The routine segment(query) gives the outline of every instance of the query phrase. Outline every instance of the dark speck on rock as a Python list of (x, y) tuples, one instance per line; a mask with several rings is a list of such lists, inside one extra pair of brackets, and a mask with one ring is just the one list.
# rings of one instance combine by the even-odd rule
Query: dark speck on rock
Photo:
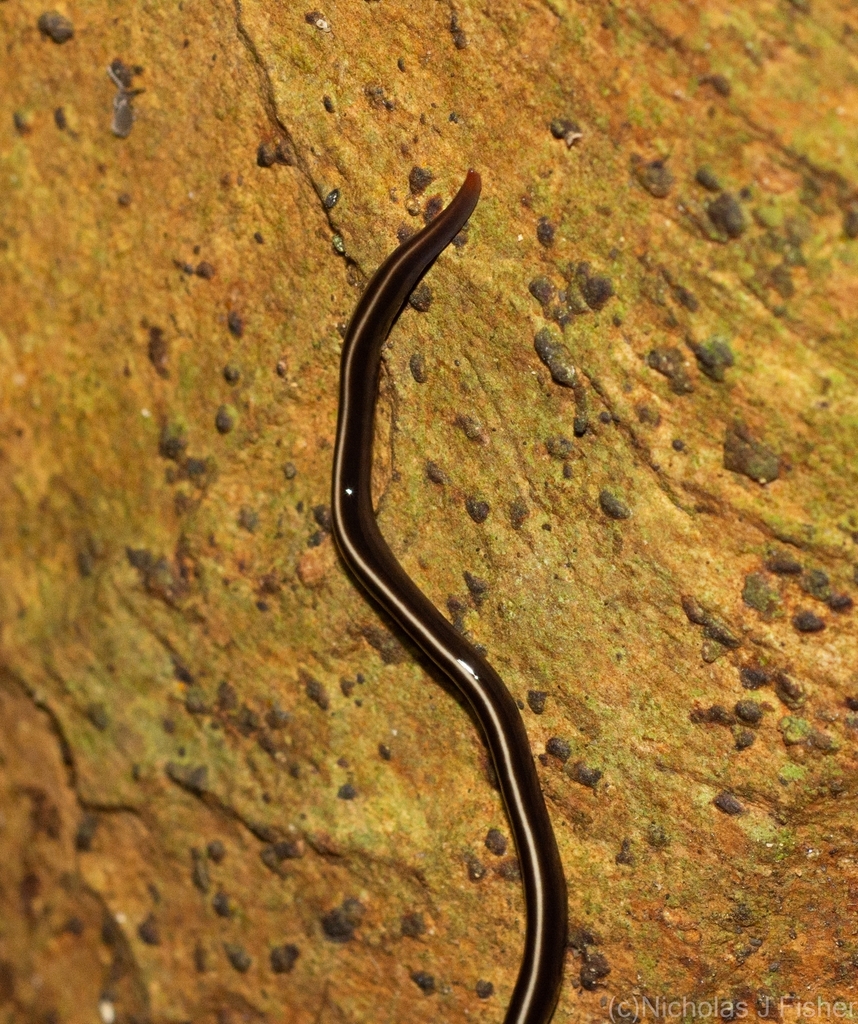
[(527, 703), (531, 711), (535, 714), (540, 715), (544, 713), (548, 692), (539, 690), (529, 690), (527, 694)]
[(756, 737), (755, 733), (747, 729), (738, 729), (734, 731), (735, 748), (739, 751), (747, 749), (754, 744)]
[(616, 520), (623, 520), (631, 517), (631, 511), (627, 505), (611, 492), (604, 488), (599, 495), (599, 501), (600, 507), (603, 513), (610, 518)]
[(219, 433), (223, 434), (227, 434), (233, 429), (235, 420), (233, 415), (227, 406), (221, 405), (217, 411), (215, 418), (215, 426)]
[(489, 589), (489, 585), (487, 581), (470, 573), (465, 570), (463, 577), (467, 587), (474, 601), (477, 606), (481, 605)]
[(622, 840), (621, 847), (615, 858), (615, 863), (621, 865), (634, 866), (635, 862), (635, 858), (631, 846), (631, 841), (627, 838)]
[(426, 933), (426, 927), (423, 914), (418, 912), (412, 912), (402, 916), (400, 925), (401, 929), (401, 934), (406, 937), (417, 938)]
[(407, 302), (417, 311), (424, 313), (428, 311), (431, 305), (433, 299), (433, 295), (431, 289), (425, 282), (421, 282), (412, 292)]
[(854, 207), (844, 213), (843, 224), (843, 229), (845, 236), (849, 239), (854, 239), (858, 238), (858, 208)]
[(236, 337), (242, 337), (244, 330), (244, 326), (243, 319), (237, 311), (232, 310), (228, 313), (227, 320), (227, 325), (231, 333)]
[(704, 165), (699, 168), (695, 175), (695, 181), (708, 191), (715, 192), (721, 191), (721, 184), (714, 172), (709, 166)]
[(477, 882), (483, 879), (486, 874), (486, 868), (474, 855), (467, 855), (465, 858), (469, 880), (473, 882)]
[(854, 606), (854, 601), (852, 597), (845, 593), (832, 593), (828, 599), (828, 605), (831, 610), (838, 613), (844, 613), (850, 611)]
[(144, 944), (155, 946), (160, 945), (160, 932), (156, 921), (153, 915), (149, 914), (139, 926), (137, 930), (138, 936)]
[(632, 169), (635, 177), (644, 189), (655, 198), (664, 198), (669, 194), (675, 179), (662, 159), (658, 159), (648, 162), (643, 161), (639, 156), (632, 156)]
[(339, 799), (349, 801), (355, 799), (357, 796), (357, 789), (350, 783), (346, 783), (339, 787), (337, 795)]
[(328, 710), (330, 702), (327, 692), (323, 684), (313, 677), (306, 674), (304, 678), (306, 695), (323, 710)]
[(828, 576), (824, 571), (817, 569), (813, 569), (805, 572), (800, 581), (800, 586), (802, 590), (810, 596), (818, 600), (827, 602), (831, 594), (830, 581)]
[(735, 360), (734, 355), (726, 339), (717, 335), (714, 335), (702, 343), (697, 343), (688, 338), (688, 344), (695, 356), (702, 372), (712, 380), (718, 382), (723, 382), (725, 378), (725, 371), (734, 365)]
[(775, 682), (775, 692), (778, 698), (791, 710), (795, 711), (802, 707), (807, 701), (807, 691), (801, 682), (780, 671), (777, 675)]
[(596, 989), (599, 982), (610, 974), (611, 969), (607, 960), (603, 954), (588, 950), (585, 953), (585, 962), (580, 971), (579, 977), (582, 987), (589, 992)]
[(229, 942), (224, 942), (223, 946), (226, 957), (233, 968), (240, 973), (246, 973), (249, 969), (252, 963), (251, 957), (241, 945)]
[(222, 841), (218, 840), (212, 840), (207, 845), (206, 850), (209, 858), (216, 864), (220, 864), (224, 859), (226, 855), (226, 850)]
[(490, 998), (494, 992), (494, 986), (490, 981), (482, 980), (478, 980), (475, 989), (477, 997), (484, 1000)]
[(568, 773), (573, 780), (586, 787), (595, 789), (603, 774), (601, 770), (588, 766), (582, 762), (577, 762)]
[(519, 497), (513, 500), (510, 505), (509, 513), (510, 523), (514, 529), (520, 529), (523, 524), (529, 515), (529, 509), (525, 500)]
[(427, 478), (432, 482), (441, 485), (445, 485), (448, 481), (447, 475), (438, 464), (430, 460), (426, 462), (425, 470)]
[(570, 353), (563, 343), (554, 339), (551, 332), (548, 328), (542, 328), (536, 334), (534, 340), (534, 347), (539, 357), (548, 368), (555, 383), (568, 387), (574, 387), (576, 374)]
[(735, 705), (735, 714), (739, 719), (747, 724), (754, 725), (758, 724), (762, 719), (763, 712), (760, 704), (756, 701), (748, 699), (739, 701)]
[(717, 73), (702, 76), (699, 80), (700, 84), (709, 84), (720, 96), (727, 97), (731, 95), (731, 86), (729, 81), (723, 74)]
[(434, 175), (427, 169), (415, 165), (409, 173), (409, 187), (412, 194), (417, 195), (422, 194), (434, 179)]
[(195, 270), (196, 276), (206, 280), (210, 280), (214, 278), (215, 274), (215, 268), (209, 261), (200, 261)]
[(506, 838), (498, 829), (493, 828), (488, 831), (485, 840), (485, 846), (489, 851), (497, 856), (502, 856), (506, 853), (508, 844)]
[(574, 449), (573, 443), (570, 439), (560, 436), (555, 436), (547, 439), (545, 443), (546, 451), (552, 458), (563, 461), (571, 455)]
[(333, 209), (339, 200), (340, 196), (340, 190), (335, 188), (326, 194), (323, 200), (323, 207), (327, 210)]
[(547, 217), (541, 217), (537, 223), (536, 234), (538, 241), (545, 247), (550, 247), (554, 244), (556, 229), (554, 224)]
[(740, 670), (740, 678), (742, 685), (745, 689), (754, 690), (758, 689), (770, 683), (772, 678), (771, 674), (758, 666), (743, 666)]
[(88, 705), (86, 711), (86, 716), (94, 727), (100, 731), (104, 731), (108, 728), (110, 720), (105, 705), (100, 702), (95, 702)]
[(270, 962), (272, 971), (277, 974), (289, 973), (293, 968), (300, 954), (299, 950), (295, 945), (289, 944), (285, 944), (273, 948), (270, 953)]
[(801, 573), (803, 568), (801, 563), (786, 552), (775, 552), (768, 557), (765, 562), (765, 567), (770, 571), (776, 574), (783, 575), (797, 575)]
[(423, 215), (424, 223), (428, 224), (440, 213), (444, 206), (441, 196), (435, 195), (428, 199), (424, 208)]
[(258, 527), (259, 523), (259, 514), (248, 506), (241, 506), (237, 521), (239, 526), (249, 532), (254, 533)]
[(324, 504), (320, 504), (312, 507), (312, 512), (314, 520), (318, 526), (326, 532), (330, 532), (332, 528), (332, 521), (330, 507)]
[(413, 353), (410, 358), (409, 363), (409, 368), (413, 378), (417, 383), (421, 384), (426, 383), (428, 378), (427, 373), (425, 360), (422, 354), (418, 353)]
[(223, 377), (226, 382), (232, 385), (236, 384), (240, 380), (241, 372), (239, 368), (233, 364), (227, 364), (223, 369)]
[(414, 971), (410, 976), (412, 981), (427, 995), (434, 993), (436, 986), (434, 976), (424, 971)]
[(759, 483), (763, 484), (776, 480), (779, 476), (780, 464), (778, 456), (761, 442), (754, 439), (746, 425), (738, 420), (726, 428), (723, 455), (723, 466), (729, 471), (742, 474)]
[(62, 44), (73, 38), (74, 31), (72, 22), (65, 16), (55, 11), (43, 13), (38, 19), (37, 26), (41, 34), (57, 44)]
[(545, 749), (547, 753), (565, 763), (569, 758), (571, 754), (571, 749), (570, 744), (566, 741), (557, 737), (550, 737), (546, 743)]
[(736, 198), (731, 193), (725, 192), (709, 204), (707, 211), (710, 220), (715, 227), (732, 239), (737, 238), (742, 235), (747, 226), (746, 220), (741, 206)]
[(679, 395), (690, 393), (694, 391), (686, 366), (684, 355), (679, 348), (673, 346), (653, 348), (647, 356), (647, 365), (667, 378), (670, 382), (671, 391)]
[(364, 908), (357, 899), (351, 898), (345, 900), (340, 907), (335, 908), (321, 918), (321, 923), (324, 934), (331, 942), (344, 943), (350, 941), (364, 913)]
[(546, 276), (540, 276), (533, 279), (529, 284), (528, 289), (530, 293), (541, 305), (545, 306), (552, 302), (556, 296), (557, 290), (554, 284)]
[(610, 278), (605, 275), (591, 275), (579, 272), (578, 283), (582, 296), (589, 307), (595, 311), (600, 311), (614, 294), (613, 286)]
[(216, 893), (212, 901), (213, 908), (218, 916), (228, 918), (231, 916), (231, 909), (228, 895), (221, 890)]
[(724, 813), (730, 815), (736, 815), (744, 812), (744, 807), (735, 796), (727, 791), (723, 791), (715, 797), (713, 802), (716, 807)]
[(490, 507), (489, 503), (472, 496), (466, 497), (465, 506), (467, 513), (475, 523), (480, 524), (485, 522), (490, 512)]
[(813, 612), (809, 610), (800, 610), (793, 616), (792, 623), (796, 630), (803, 633), (814, 633), (819, 632), (825, 629), (825, 621)]

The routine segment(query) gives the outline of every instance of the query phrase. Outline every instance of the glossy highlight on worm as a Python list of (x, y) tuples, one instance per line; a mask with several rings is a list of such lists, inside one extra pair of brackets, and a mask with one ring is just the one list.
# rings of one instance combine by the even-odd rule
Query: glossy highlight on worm
[(452, 626), (402, 569), (378, 529), (371, 499), (371, 475), (375, 409), (382, 346), (415, 285), (468, 220), (479, 199), (482, 179), (471, 169), (453, 201), (424, 228), (397, 248), (381, 265), (362, 294), (346, 331), (341, 360), (340, 399), (332, 485), (332, 530), (343, 559), (358, 581), (455, 685), (472, 707), (491, 754), (520, 863), (526, 902), (526, 931), (523, 961), (503, 1024), (548, 1024), (559, 996), (567, 936), (567, 903), (566, 884), (553, 830), (541, 791), (527, 735), (516, 703), (495, 671)]

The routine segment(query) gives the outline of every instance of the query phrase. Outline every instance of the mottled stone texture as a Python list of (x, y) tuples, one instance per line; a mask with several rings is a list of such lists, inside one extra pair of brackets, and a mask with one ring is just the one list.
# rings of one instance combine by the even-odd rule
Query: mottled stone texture
[[(0, 1), (0, 1021), (243, 1022), (500, 1021), (518, 969), (524, 911), (514, 851), (492, 852), (484, 837), (508, 828), (474, 722), (402, 636), (361, 594), (335, 557), (327, 507), (342, 329), (366, 279), (385, 254), (449, 199), (471, 165), (482, 172), (485, 192), (471, 222), (426, 278), (431, 302), (403, 311), (385, 356), (377, 430), (376, 483), (381, 528), (409, 573), (493, 661), (521, 703), (570, 883), (570, 949), (558, 1020), (605, 1020), (609, 999), (732, 1000), (772, 1008), (789, 992), (833, 1001), (856, 990), (856, 835), (858, 439), (858, 103), (855, 6), (837, 0), (440, 3), (336, 0), (314, 11), (270, 0), (115, 3), (69, 0), (58, 9)], [(574, 387), (559, 386), (533, 346), (547, 327)], [(752, 690), (760, 715), (733, 712)], [(631, 514), (605, 512), (606, 493)]]

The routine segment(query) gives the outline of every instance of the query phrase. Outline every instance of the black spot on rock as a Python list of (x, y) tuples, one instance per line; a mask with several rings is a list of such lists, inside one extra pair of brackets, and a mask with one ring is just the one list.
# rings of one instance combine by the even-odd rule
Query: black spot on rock
[(712, 192), (717, 192), (721, 191), (721, 185), (713, 170), (709, 167), (704, 165), (699, 168), (695, 175), (695, 181), (705, 189)]
[(445, 485), (448, 481), (447, 476), (438, 464), (430, 460), (426, 462), (425, 468), (426, 476), (432, 482), (441, 485)]
[(65, 16), (55, 11), (42, 13), (39, 18), (37, 24), (38, 29), (43, 36), (50, 39), (57, 44), (62, 44), (73, 38), (74, 30), (72, 22)]
[(611, 973), (611, 969), (606, 957), (602, 954), (588, 949), (585, 953), (585, 964), (581, 967), (579, 976), (582, 987), (586, 990), (591, 991), (595, 990), (600, 982)]
[(537, 224), (536, 233), (538, 241), (545, 247), (551, 247), (554, 243), (556, 231), (555, 225), (546, 217), (541, 217)]
[(741, 700), (736, 703), (735, 708), (736, 715), (739, 719), (747, 724), (756, 725), (762, 720), (763, 713), (761, 705), (757, 701), (751, 700)]
[(490, 506), (488, 502), (479, 499), (473, 496), (466, 497), (465, 507), (469, 515), (474, 522), (478, 524), (484, 523), (488, 517), (490, 510)]
[(249, 969), (252, 963), (251, 957), (241, 945), (234, 943), (224, 942), (223, 946), (226, 957), (233, 968), (240, 973), (246, 973)]
[(235, 423), (235, 419), (233, 414), (227, 406), (221, 405), (217, 411), (215, 418), (215, 425), (218, 432), (225, 435), (233, 429)]
[(529, 284), (528, 289), (530, 293), (541, 305), (546, 306), (550, 304), (556, 296), (557, 290), (554, 284), (546, 276), (540, 276), (533, 279)]
[(413, 378), (417, 383), (421, 384), (425, 383), (428, 379), (425, 360), (422, 354), (418, 353), (413, 353), (410, 358), (409, 363), (409, 368)]
[(679, 348), (672, 346), (654, 348), (647, 356), (647, 365), (666, 377), (670, 382), (671, 391), (680, 395), (690, 393), (694, 391), (686, 366), (685, 357)]
[(321, 682), (308, 674), (304, 673), (303, 678), (305, 685), (305, 692), (308, 698), (318, 705), (323, 710), (328, 710), (330, 705), (329, 697), (326, 689)]
[(418, 912), (412, 912), (402, 916), (401, 921), (401, 934), (406, 937), (417, 938), (426, 933), (426, 927), (423, 914)]
[(735, 796), (727, 791), (723, 791), (715, 797), (713, 802), (716, 807), (724, 813), (728, 815), (738, 815), (744, 811), (744, 807)]
[(428, 311), (433, 300), (433, 294), (430, 287), (424, 282), (420, 282), (411, 293), (408, 300), (409, 305), (417, 311), (423, 313)]
[(509, 512), (510, 523), (514, 529), (519, 530), (529, 515), (529, 510), (526, 501), (520, 497), (513, 500), (510, 505)]
[(527, 694), (527, 703), (531, 711), (535, 714), (540, 715), (544, 712), (548, 693), (545, 691), (533, 690), (529, 690)]
[(503, 856), (507, 850), (507, 841), (504, 835), (497, 829), (492, 828), (488, 832), (485, 839), (485, 846), (489, 851), (497, 856)]
[(417, 195), (422, 194), (434, 179), (434, 175), (427, 169), (415, 165), (409, 173), (409, 187), (412, 194)]
[(719, 336), (715, 335), (700, 344), (688, 338), (688, 344), (695, 356), (701, 371), (712, 380), (718, 382), (723, 382), (725, 378), (725, 371), (734, 365), (735, 360), (733, 352), (726, 340)]
[(569, 742), (557, 737), (550, 737), (546, 743), (545, 748), (547, 753), (555, 757), (565, 763), (569, 758), (571, 754), (571, 748)]
[(761, 442), (754, 439), (746, 425), (737, 419), (732, 426), (728, 426), (725, 433), (723, 460), (724, 467), (729, 471), (742, 474), (759, 483), (767, 483), (779, 478), (780, 461), (777, 455)]
[(270, 962), (272, 971), (277, 974), (289, 973), (293, 968), (300, 954), (299, 950), (295, 945), (289, 944), (285, 944), (273, 948), (270, 952)]
[(732, 239), (738, 238), (746, 231), (747, 223), (742, 208), (735, 196), (728, 192), (724, 192), (708, 206), (707, 211), (710, 220), (715, 227)]
[(466, 571), (464, 571), (463, 577), (467, 587), (474, 601), (477, 606), (481, 605), (485, 597), (488, 592), (489, 586), (488, 582)]
[(586, 787), (595, 789), (602, 777), (603, 773), (598, 769), (588, 766), (582, 762), (577, 762), (569, 772), (570, 777), (580, 784)]
[(410, 976), (412, 981), (427, 995), (435, 993), (436, 985), (434, 976), (424, 971), (414, 971)]
[(776, 552), (766, 559), (765, 566), (769, 571), (781, 575), (799, 575), (802, 571), (802, 564), (786, 552)]
[(488, 999), (494, 994), (494, 986), (490, 981), (478, 980), (475, 987), (475, 993), (479, 999)]
[(160, 945), (160, 932), (156, 921), (153, 914), (149, 914), (144, 921), (140, 923), (137, 929), (138, 936), (144, 944), (155, 946)]
[(640, 156), (632, 156), (632, 169), (635, 177), (644, 189), (655, 198), (665, 198), (669, 193), (674, 182), (674, 177), (668, 169), (664, 160), (658, 159), (646, 162)]
[(232, 310), (228, 313), (227, 320), (227, 326), (231, 333), (236, 337), (241, 337), (244, 332), (244, 323), (240, 314), (236, 310)]
[(628, 506), (614, 494), (607, 489), (603, 489), (599, 495), (599, 504), (603, 513), (610, 518), (616, 520), (622, 520), (630, 518), (632, 513)]
[(825, 621), (813, 612), (809, 610), (800, 610), (793, 616), (792, 623), (796, 630), (803, 633), (814, 633), (819, 632), (825, 629)]
[(541, 328), (534, 337), (534, 347), (539, 357), (548, 368), (555, 383), (568, 387), (574, 387), (576, 373), (570, 353), (564, 344), (553, 339), (551, 332), (548, 328)]
[(827, 602), (831, 595), (831, 590), (829, 577), (824, 571), (817, 569), (813, 569), (805, 572), (802, 576), (800, 583), (801, 589), (810, 596), (820, 601)]

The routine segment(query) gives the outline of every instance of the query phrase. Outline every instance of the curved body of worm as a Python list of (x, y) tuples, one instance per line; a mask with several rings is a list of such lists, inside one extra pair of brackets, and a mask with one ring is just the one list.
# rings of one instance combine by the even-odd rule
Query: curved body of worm
[(546, 1024), (552, 1017), (560, 989), (567, 937), (567, 901), (565, 880), (553, 830), (540, 787), (528, 739), (517, 705), (496, 672), (451, 625), (403, 571), (378, 529), (371, 501), (371, 475), (375, 406), (382, 345), (410, 293), (432, 263), (466, 223), (479, 199), (481, 183), (478, 173), (470, 171), (455, 198), (428, 225), (394, 251), (378, 269), (361, 296), (345, 335), (341, 363), (340, 399), (332, 485), (332, 529), (344, 561), (361, 584), (452, 681), (473, 709), (491, 754), (518, 855), (525, 894), (526, 926), (524, 957), (503, 1024)]

